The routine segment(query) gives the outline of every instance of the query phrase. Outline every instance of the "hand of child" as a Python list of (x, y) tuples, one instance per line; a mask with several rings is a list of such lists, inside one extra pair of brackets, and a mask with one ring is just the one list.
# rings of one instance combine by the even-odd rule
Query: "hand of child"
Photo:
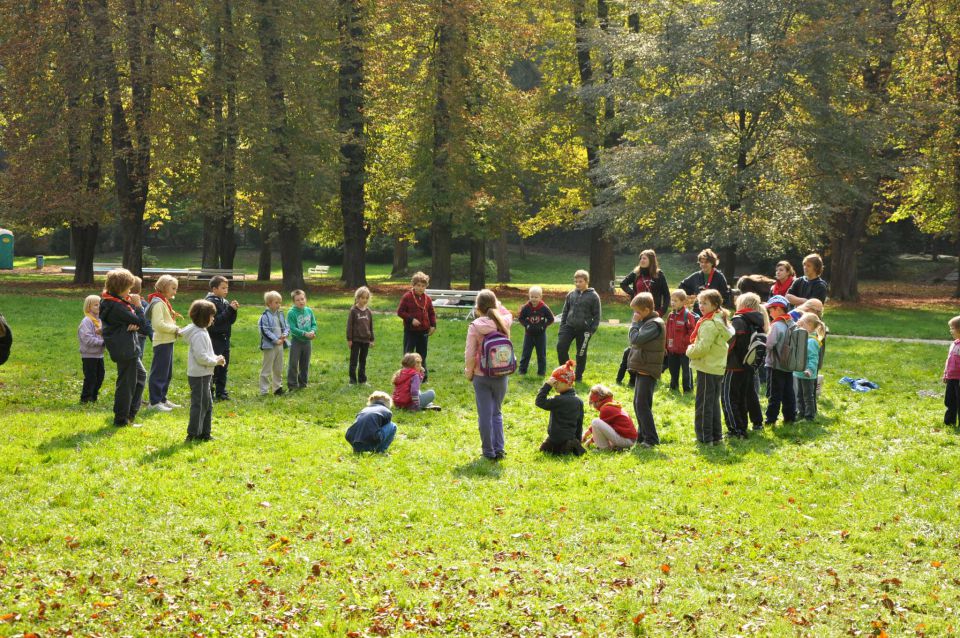
[(472, 381), (474, 374), (473, 370), (464, 369), (465, 378), (469, 381)]
[(135, 332), (139, 330), (139, 326), (135, 324), (129, 324), (127, 327), (127, 331), (130, 332)]
[(179, 313), (175, 311), (174, 311), (173, 315), (174, 319), (178, 319), (178, 320), (183, 318), (183, 316)]
[(95, 328), (95, 334), (100, 335), (102, 335), (102, 329), (100, 328)]
[(348, 348), (352, 348), (353, 342), (350, 340), (347, 341), (348, 347)]
[(371, 341), (369, 345), (370, 348), (374, 347), (374, 341)]
[(435, 327), (431, 327), (428, 331), (428, 336), (432, 335), (435, 331), (436, 329)]
[(306, 338), (310, 339), (314, 339), (316, 335), (315, 336), (315, 332), (312, 331), (305, 334)]
[(635, 312), (633, 314), (632, 320), (635, 324), (641, 320), (639, 313)]
[(810, 378), (813, 376), (810, 370), (805, 370), (804, 372), (804, 376), (809, 379)]
[(230, 306), (235, 310), (239, 308), (239, 302), (235, 300), (234, 300), (230, 302)]
[(139, 306), (141, 305), (141, 299), (140, 295), (135, 293), (131, 293), (129, 296), (130, 303), (134, 305)]
[(219, 355), (217, 358), (217, 366), (224, 366), (226, 365), (226, 361), (224, 355)]
[(552, 376), (547, 379), (545, 383), (551, 387), (552, 388), (556, 387), (557, 380), (553, 377)]

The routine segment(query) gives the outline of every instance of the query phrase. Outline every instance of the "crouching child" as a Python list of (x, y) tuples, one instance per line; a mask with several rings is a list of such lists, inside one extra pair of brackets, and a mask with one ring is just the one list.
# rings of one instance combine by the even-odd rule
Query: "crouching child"
[(375, 391), (369, 396), (366, 407), (358, 413), (354, 422), (346, 431), (345, 438), (352, 445), (354, 452), (358, 453), (371, 451), (385, 454), (395, 437), (397, 426), (392, 421), (392, 399), (386, 392)]
[[(569, 359), (566, 364), (557, 368), (541, 388), (535, 400), (536, 406), (550, 412), (547, 438), (540, 447), (541, 451), (555, 455), (572, 454), (578, 456), (586, 454), (581, 441), (584, 413), (583, 402), (576, 394), (574, 387), (576, 380), (576, 363)], [(548, 398), (551, 389), (556, 390), (557, 396)]]

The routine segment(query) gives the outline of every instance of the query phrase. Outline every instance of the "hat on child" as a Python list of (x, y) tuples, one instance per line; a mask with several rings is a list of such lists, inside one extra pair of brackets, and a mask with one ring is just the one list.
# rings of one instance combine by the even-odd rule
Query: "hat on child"
[(774, 306), (780, 306), (785, 310), (789, 307), (789, 303), (787, 299), (780, 295), (774, 295), (769, 299), (765, 305), (768, 309)]
[(568, 360), (565, 364), (555, 369), (551, 375), (551, 377), (562, 383), (569, 385), (574, 385), (576, 381), (575, 364), (574, 360)]

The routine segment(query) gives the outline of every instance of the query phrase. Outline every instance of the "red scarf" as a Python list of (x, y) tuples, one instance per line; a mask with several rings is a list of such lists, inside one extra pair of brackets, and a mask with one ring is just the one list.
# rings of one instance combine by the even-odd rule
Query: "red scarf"
[(771, 288), (771, 296), (785, 296), (795, 279), (796, 277), (792, 276), (783, 282), (776, 281)]
[(172, 316), (176, 314), (172, 307), (171, 303), (167, 300), (165, 296), (159, 292), (155, 292), (150, 294), (147, 298), (148, 305), (154, 299), (160, 299), (164, 302)]
[(713, 316), (716, 314), (716, 310), (711, 312), (706, 314), (701, 317), (701, 318), (697, 323), (690, 337), (690, 343), (693, 344), (696, 340), (699, 330), (702, 324), (706, 321), (712, 320)]
[(754, 310), (749, 308), (744, 308), (737, 310), (734, 315), (741, 315), (746, 314), (752, 312), (754, 312)]
[(101, 300), (107, 300), (126, 305), (134, 313), (133, 305), (128, 301), (114, 296), (107, 292), (105, 290), (101, 296)]

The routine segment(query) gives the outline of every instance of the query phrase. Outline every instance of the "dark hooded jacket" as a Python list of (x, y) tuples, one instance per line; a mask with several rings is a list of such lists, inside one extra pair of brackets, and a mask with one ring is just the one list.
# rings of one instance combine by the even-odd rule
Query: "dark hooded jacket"
[(730, 323), (735, 331), (734, 336), (728, 344), (728, 354), (726, 367), (728, 371), (738, 371), (748, 369), (743, 360), (747, 352), (751, 337), (755, 332), (764, 332), (764, 323), (762, 314), (758, 310), (735, 315)]

